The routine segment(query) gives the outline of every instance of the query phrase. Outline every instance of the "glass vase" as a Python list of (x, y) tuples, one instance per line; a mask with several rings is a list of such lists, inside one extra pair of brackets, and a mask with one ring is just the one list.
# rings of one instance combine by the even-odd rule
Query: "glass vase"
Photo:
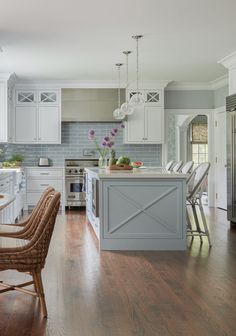
[(99, 168), (106, 168), (107, 166), (107, 156), (106, 155), (104, 156), (100, 156), (99, 159), (99, 163), (98, 161)]

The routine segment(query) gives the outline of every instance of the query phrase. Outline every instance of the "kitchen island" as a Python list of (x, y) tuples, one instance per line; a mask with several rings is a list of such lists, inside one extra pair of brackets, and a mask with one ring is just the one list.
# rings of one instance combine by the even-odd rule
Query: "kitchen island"
[(177, 173), (170, 173), (162, 169), (135, 169), (132, 171), (112, 171), (96, 168), (86, 168), (86, 189), (87, 197), (86, 210), (88, 219), (92, 226), (98, 239), (101, 250), (186, 250), (186, 175)]

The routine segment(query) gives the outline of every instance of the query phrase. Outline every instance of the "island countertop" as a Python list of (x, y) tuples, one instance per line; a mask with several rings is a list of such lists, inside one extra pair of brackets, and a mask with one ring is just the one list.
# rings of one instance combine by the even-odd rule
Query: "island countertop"
[(169, 172), (164, 169), (160, 168), (135, 168), (132, 170), (112, 170), (106, 169), (94, 168), (90, 167), (92, 168), (86, 168), (86, 171), (93, 174), (97, 179), (108, 179), (113, 178), (117, 179), (130, 178), (145, 178), (149, 179), (153, 178), (168, 179), (185, 179), (189, 176), (186, 174), (170, 172)]

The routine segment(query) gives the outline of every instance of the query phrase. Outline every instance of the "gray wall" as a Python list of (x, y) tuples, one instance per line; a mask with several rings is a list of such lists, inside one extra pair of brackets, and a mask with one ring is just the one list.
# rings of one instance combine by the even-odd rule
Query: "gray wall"
[(201, 109), (203, 108), (210, 109), (214, 108), (214, 92), (212, 91), (202, 91), (198, 90), (194, 91), (181, 91), (175, 90), (177, 91), (165, 91), (165, 109), (192, 109), (190, 108), (197, 109), (197, 108)]
[[(33, 166), (37, 165), (37, 161), (40, 156), (44, 156), (49, 157), (54, 165), (64, 165), (64, 158), (83, 158), (83, 149), (94, 149), (95, 147), (93, 142), (87, 139), (87, 133), (90, 128), (95, 129), (99, 143), (103, 137), (109, 134), (111, 128), (120, 126), (116, 123), (90, 123), (62, 122), (62, 144), (58, 145), (16, 145), (10, 144), (5, 146), (7, 149), (5, 157), (7, 159), (14, 153), (22, 153), (25, 157), (24, 166)], [(140, 160), (144, 162), (145, 165), (160, 166), (162, 159), (162, 145), (123, 145), (123, 129), (115, 139), (115, 148), (118, 156), (125, 155), (130, 156), (132, 161), (136, 161)]]
[(221, 88), (220, 88), (214, 91), (214, 106), (215, 108), (223, 106), (225, 106), (225, 100), (226, 96), (230, 95), (229, 94), (229, 90), (228, 86), (226, 86)]

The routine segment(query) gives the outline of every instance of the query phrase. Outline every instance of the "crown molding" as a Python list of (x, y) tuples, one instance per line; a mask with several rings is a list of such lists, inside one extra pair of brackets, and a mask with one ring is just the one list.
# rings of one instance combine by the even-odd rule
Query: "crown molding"
[[(180, 82), (168, 80), (149, 80), (140, 81), (139, 89), (164, 89), (167, 91), (187, 91), (206, 90), (211, 91), (228, 85), (228, 75), (225, 75), (210, 82)], [(36, 87), (59, 88), (57, 89), (66, 88), (112, 88), (116, 89), (118, 85), (117, 81), (91, 80), (87, 81), (77, 80), (36, 80), (38, 79), (30, 80), (19, 80), (15, 74), (13, 74), (16, 88), (30, 87), (32, 88)], [(129, 84), (129, 88), (136, 88), (136, 82), (133, 81)], [(123, 80), (120, 84), (121, 88), (126, 88), (126, 84)], [(7, 80), (9, 78), (11, 74), (5, 74)], [(0, 72), (0, 79), (2, 74)]]
[(221, 64), (228, 69), (231, 69), (236, 68), (236, 51), (233, 52), (217, 62), (217, 63)]
[(228, 75), (224, 75), (212, 81), (208, 82), (172, 82), (166, 87), (166, 91), (201, 91), (199, 90), (206, 91), (210, 91), (215, 90), (228, 85)]
[(179, 82), (173, 81), (166, 87), (166, 91), (180, 91), (178, 90), (185, 91), (204, 90), (213, 90), (208, 82)]
[(210, 82), (210, 84), (213, 90), (216, 90), (222, 87), (227, 86), (228, 86), (229, 81), (228, 74), (225, 75), (220, 77)]
[[(117, 81), (109, 81), (93, 80), (89, 81), (73, 80), (41, 80), (34, 79), (30, 80), (19, 80), (15, 83), (17, 88), (26, 87), (38, 87), (40, 86), (50, 88), (102, 88), (115, 88), (119, 87)], [(121, 82), (121, 88), (125, 88), (126, 86), (124, 82)]]
[(13, 74), (11, 73), (0, 73), (0, 79), (3, 80), (8, 80), (11, 76), (15, 76), (14, 72)]

